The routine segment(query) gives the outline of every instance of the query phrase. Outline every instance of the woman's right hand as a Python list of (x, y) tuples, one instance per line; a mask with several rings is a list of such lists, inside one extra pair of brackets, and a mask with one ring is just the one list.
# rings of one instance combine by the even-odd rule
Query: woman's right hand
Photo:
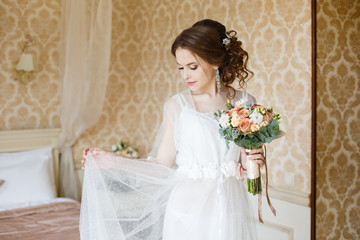
[(97, 147), (91, 148), (88, 147), (83, 150), (83, 159), (81, 161), (82, 165), (81, 169), (84, 170), (85, 166), (86, 158), (87, 154), (89, 154), (89, 153), (93, 155), (103, 155), (107, 153), (106, 151), (100, 148), (95, 148)]

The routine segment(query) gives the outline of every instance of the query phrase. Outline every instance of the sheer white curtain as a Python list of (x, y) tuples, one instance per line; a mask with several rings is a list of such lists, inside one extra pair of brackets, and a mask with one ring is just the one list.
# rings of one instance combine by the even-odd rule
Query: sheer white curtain
[(111, 37), (111, 17), (112, 9), (111, 0), (62, 0), (62, 12), (60, 28), (61, 37), (60, 42), (60, 77), (62, 81), (61, 113), (60, 120), (62, 130), (59, 141), (61, 155), (60, 170), (61, 196), (69, 197), (75, 199), (79, 199), (78, 186), (77, 179), (75, 173), (73, 158), (73, 145), (81, 134), (88, 128), (95, 124), (99, 119), (103, 105), (108, 78), (110, 59)]

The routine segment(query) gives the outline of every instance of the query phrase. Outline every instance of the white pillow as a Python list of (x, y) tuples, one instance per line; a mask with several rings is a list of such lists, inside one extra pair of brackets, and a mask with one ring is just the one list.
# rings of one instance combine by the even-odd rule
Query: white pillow
[(0, 153), (0, 178), (5, 180), (0, 189), (0, 206), (31, 201), (48, 200), (56, 197), (56, 191), (54, 177), (52, 153), (52, 148), (49, 147), (39, 149), (21, 152), (11, 153)]

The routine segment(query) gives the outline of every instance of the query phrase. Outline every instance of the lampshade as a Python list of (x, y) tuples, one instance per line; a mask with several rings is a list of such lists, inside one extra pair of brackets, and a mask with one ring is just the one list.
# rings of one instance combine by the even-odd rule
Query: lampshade
[(18, 63), (15, 68), (17, 71), (22, 70), (29, 72), (34, 70), (33, 59), (31, 54), (28, 54), (22, 53), (21, 57)]

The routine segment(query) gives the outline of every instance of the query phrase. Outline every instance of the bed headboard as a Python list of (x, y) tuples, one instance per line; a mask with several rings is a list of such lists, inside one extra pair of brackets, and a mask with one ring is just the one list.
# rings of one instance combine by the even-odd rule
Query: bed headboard
[(40, 129), (18, 130), (0, 131), (0, 152), (15, 152), (35, 149), (49, 146), (53, 147), (54, 173), (57, 192), (59, 195), (59, 158), (58, 139), (61, 129), (59, 128), (54, 128), (50, 129)]

